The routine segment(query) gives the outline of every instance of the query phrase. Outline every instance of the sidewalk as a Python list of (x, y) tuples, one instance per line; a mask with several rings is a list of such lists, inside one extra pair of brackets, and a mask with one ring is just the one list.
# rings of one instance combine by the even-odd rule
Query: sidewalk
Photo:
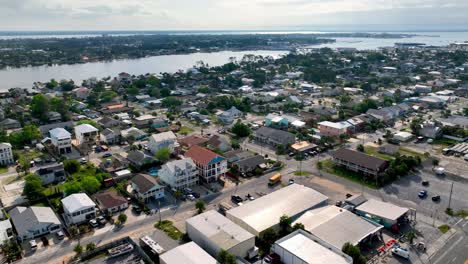
[(457, 233), (457, 229), (451, 228), (448, 232), (444, 234), (438, 239), (433, 243), (430, 246), (425, 253), (420, 255), (420, 258), (423, 263), (430, 263), (430, 261), (434, 254), (438, 252), (441, 248), (445, 246), (447, 241), (454, 235)]

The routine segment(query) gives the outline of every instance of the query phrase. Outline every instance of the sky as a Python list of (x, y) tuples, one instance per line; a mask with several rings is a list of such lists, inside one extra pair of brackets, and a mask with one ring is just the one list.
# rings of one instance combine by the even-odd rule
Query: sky
[(0, 0), (0, 30), (170, 30), (245, 30), (262, 29), (269, 30), (280, 29), (315, 30), (403, 30), (453, 30), (468, 29), (468, 0), (271, 0)]

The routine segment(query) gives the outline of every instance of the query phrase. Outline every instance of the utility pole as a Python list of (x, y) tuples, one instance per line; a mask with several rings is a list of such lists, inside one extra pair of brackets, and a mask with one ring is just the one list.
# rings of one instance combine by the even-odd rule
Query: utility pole
[(161, 212), (160, 200), (158, 198), (158, 207), (159, 219), (159, 223), (163, 222), (162, 221)]
[(451, 203), (453, 188), (453, 183), (454, 185), (453, 181), (452, 181), (450, 193), (448, 207), (449, 208), (451, 207)]

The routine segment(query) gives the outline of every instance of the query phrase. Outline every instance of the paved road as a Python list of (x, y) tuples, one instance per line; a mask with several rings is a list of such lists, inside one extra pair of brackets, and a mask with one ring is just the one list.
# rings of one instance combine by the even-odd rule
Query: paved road
[(458, 232), (454, 234), (438, 252), (431, 258), (431, 263), (436, 264), (464, 264), (468, 263), (468, 220), (466, 219), (460, 221), (454, 228), (458, 229)]

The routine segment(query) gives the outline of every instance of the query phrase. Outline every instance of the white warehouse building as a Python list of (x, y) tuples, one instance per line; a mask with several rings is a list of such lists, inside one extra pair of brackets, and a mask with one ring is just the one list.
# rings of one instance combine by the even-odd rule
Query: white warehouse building
[(321, 207), (327, 205), (328, 197), (310, 188), (297, 184), (293, 184), (261, 197), (244, 205), (234, 208), (226, 212), (226, 217), (256, 236), (260, 236), (262, 232), (269, 228), (278, 228), (280, 217), (286, 215), (295, 220), (305, 212), (309, 210)]
[(251, 253), (256, 251), (255, 244), (255, 236), (250, 233), (227, 218), (214, 210), (211, 210), (186, 220), (186, 231), (191, 240), (195, 242), (210, 254), (215, 257), (216, 257), (221, 250), (225, 250), (234, 255), (241, 258), (245, 258)]

